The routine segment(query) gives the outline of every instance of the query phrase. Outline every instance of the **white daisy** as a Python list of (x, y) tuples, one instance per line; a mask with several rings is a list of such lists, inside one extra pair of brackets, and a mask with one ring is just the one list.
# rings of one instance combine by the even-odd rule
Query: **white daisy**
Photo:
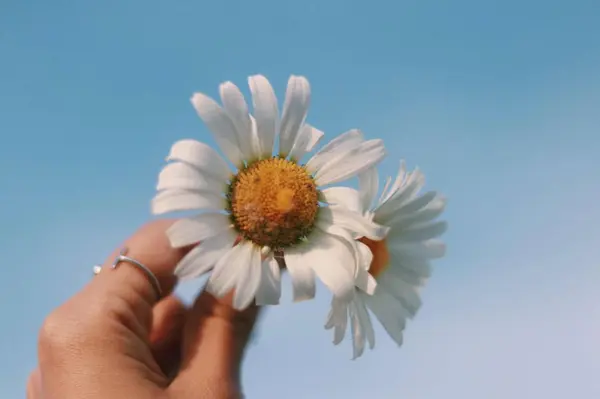
[[(375, 167), (359, 175), (359, 192), (337, 187), (327, 191), (325, 201), (335, 208), (339, 206), (358, 211), (375, 222), (391, 228), (385, 240), (376, 240), (366, 237), (359, 238), (358, 248), (363, 267), (357, 269), (355, 294), (351, 300), (334, 296), (326, 325), (326, 329), (334, 328), (334, 344), (339, 344), (343, 339), (349, 321), (353, 343), (353, 358), (361, 357), (367, 340), (371, 349), (375, 346), (375, 334), (368, 309), (373, 313), (393, 340), (401, 346), (406, 320), (414, 316), (421, 305), (419, 290), (431, 274), (431, 259), (442, 257), (445, 252), (445, 244), (436, 238), (445, 232), (447, 225), (445, 221), (433, 221), (444, 211), (446, 199), (435, 192), (419, 193), (424, 183), (424, 175), (418, 170), (407, 173), (403, 161), (394, 184), (389, 187), (392, 179), (388, 178), (382, 194), (375, 207), (371, 206), (378, 190), (378, 176)], [(377, 283), (371, 296), (374, 285), (373, 277)]]
[[(202, 210), (197, 216), (177, 221), (167, 233), (174, 248), (200, 243), (178, 265), (175, 272), (180, 279), (191, 279), (212, 270), (206, 290), (220, 297), (235, 288), (234, 307), (244, 309), (255, 299), (258, 305), (278, 304), (281, 292), (279, 263), (286, 266), (292, 280), (295, 301), (314, 298), (315, 292), (315, 274), (338, 297), (349, 297), (353, 294), (355, 269), (358, 263), (353, 247), (356, 234), (375, 240), (383, 239), (388, 229), (378, 225), (356, 212), (328, 207), (319, 202), (321, 187), (345, 180), (377, 164), (385, 155), (382, 140), (365, 141), (358, 130), (352, 130), (338, 137), (323, 147), (304, 165), (298, 162), (306, 153), (310, 152), (323, 136), (322, 132), (305, 123), (310, 99), (310, 85), (304, 77), (290, 76), (280, 119), (277, 100), (271, 85), (265, 77), (257, 75), (248, 78), (253, 104), (252, 116), (240, 89), (229, 81), (220, 85), (221, 106), (204, 94), (194, 93), (191, 101), (201, 119), (205, 122), (225, 156), (238, 169), (234, 173), (223, 158), (206, 144), (193, 140), (182, 140), (174, 144), (167, 159), (172, 162), (161, 171), (152, 209), (155, 214), (179, 211)], [(278, 150), (272, 153), (278, 135)]]

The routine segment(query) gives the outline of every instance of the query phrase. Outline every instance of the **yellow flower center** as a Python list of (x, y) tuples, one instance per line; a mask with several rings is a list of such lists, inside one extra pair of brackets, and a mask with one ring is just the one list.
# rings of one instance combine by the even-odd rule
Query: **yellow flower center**
[(240, 171), (230, 184), (228, 196), (232, 221), (242, 236), (260, 246), (267, 246), (274, 249), (278, 249), (295, 244), (304, 237), (312, 230), (318, 211), (318, 192), (315, 182), (308, 172), (301, 166), (293, 162), (275, 157), (254, 162)]
[(363, 237), (358, 240), (367, 246), (372, 251), (373, 257), (370, 267), (368, 271), (372, 276), (376, 278), (384, 272), (389, 264), (390, 260), (389, 252), (387, 246), (386, 240), (376, 241)]

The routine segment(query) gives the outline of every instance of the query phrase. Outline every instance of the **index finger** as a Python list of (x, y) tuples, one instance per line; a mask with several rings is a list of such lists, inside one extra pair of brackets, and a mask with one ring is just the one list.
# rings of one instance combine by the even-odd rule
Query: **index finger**
[(142, 264), (155, 276), (162, 292), (162, 297), (169, 295), (172, 291), (176, 282), (174, 274), (175, 267), (191, 248), (173, 248), (170, 244), (166, 235), (166, 230), (173, 224), (175, 220), (158, 220), (143, 226), (120, 247), (115, 250), (104, 263), (100, 272), (90, 283), (90, 290), (105, 291), (110, 290), (112, 294), (134, 292), (139, 296), (138, 302), (142, 301), (146, 304), (154, 305), (159, 299), (153, 285), (152, 279), (139, 267), (127, 262), (120, 262), (114, 267), (115, 260), (122, 250), (126, 249), (126, 256)]
[[(85, 288), (53, 312), (45, 321), (40, 334), (39, 357), (44, 382), (54, 386), (62, 393), (68, 386), (68, 381), (72, 380), (72, 370), (86, 370), (77, 379), (78, 387), (118, 386), (135, 377), (142, 377), (142, 381), (156, 385), (166, 384), (167, 380), (154, 360), (148, 342), (152, 320), (152, 309), (159, 299), (148, 277), (134, 265), (123, 262), (115, 270), (110, 267), (119, 250), (118, 248), (106, 261), (102, 270)], [(159, 280), (164, 296), (172, 291), (176, 281), (173, 273), (178, 262), (184, 257), (188, 249), (172, 249), (165, 232), (174, 221), (160, 220), (145, 225), (123, 243), (129, 250), (127, 255), (146, 266)]]

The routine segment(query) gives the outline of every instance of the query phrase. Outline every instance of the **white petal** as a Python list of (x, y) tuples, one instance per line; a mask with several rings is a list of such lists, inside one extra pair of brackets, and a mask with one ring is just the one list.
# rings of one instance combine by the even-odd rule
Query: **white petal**
[(424, 185), (425, 181), (423, 174), (417, 169), (409, 174), (405, 182), (403, 182), (400, 188), (394, 192), (377, 208), (376, 213), (377, 217), (382, 219), (388, 219), (392, 217), (398, 209), (399, 209), (408, 201), (415, 197)]
[[(354, 288), (354, 279), (351, 278), (349, 273), (341, 267), (332, 270), (326, 262), (328, 261), (318, 262), (313, 264), (313, 269), (315, 273), (323, 283), (336, 296), (343, 298), (347, 298)], [(353, 262), (355, 260), (350, 256), (346, 256), (344, 259), (349, 262)], [(340, 247), (337, 253), (340, 254), (346, 250)], [(331, 256), (335, 256), (333, 253)]]
[(328, 225), (332, 225), (341, 227), (360, 237), (366, 237), (373, 240), (381, 240), (385, 238), (390, 228), (384, 226), (378, 225), (362, 215), (344, 208), (336, 207), (321, 207), (319, 211), (316, 225), (326, 231)]
[(202, 242), (188, 253), (179, 263), (175, 270), (175, 275), (181, 280), (188, 280), (199, 276), (209, 271), (215, 265), (217, 261), (230, 251), (237, 237), (236, 232), (232, 229), (228, 229)]
[(260, 284), (256, 294), (256, 303), (258, 306), (269, 305), (275, 305), (279, 304), (281, 293), (281, 286), (280, 269), (276, 259), (272, 256), (270, 256), (261, 263), (262, 273), (261, 284)]
[(343, 321), (338, 324), (335, 325), (334, 330), (334, 338), (333, 342), (335, 346), (342, 342), (346, 332), (348, 320), (348, 310), (349, 309), (345, 308), (346, 312), (345, 311)]
[(433, 240), (428, 240), (424, 242), (420, 243), (418, 251), (426, 257), (430, 259), (435, 259), (440, 258), (444, 256), (446, 252), (446, 245), (443, 241), (435, 239), (431, 239)]
[(405, 184), (407, 176), (406, 173), (406, 165), (404, 160), (401, 159), (398, 173), (393, 185), (390, 187), (391, 178), (387, 178), (386, 184), (382, 192), (379, 202), (380, 205), (388, 201), (391, 196), (393, 195)]
[(314, 174), (315, 182), (320, 186), (340, 182), (348, 179), (378, 164), (385, 156), (385, 148), (382, 140), (376, 139), (363, 142), (358, 146), (333, 158), (326, 163)]
[(267, 158), (271, 156), (273, 151), (274, 143), (278, 126), (278, 110), (277, 99), (270, 83), (264, 76), (258, 75), (248, 77), (248, 81), (252, 95), (254, 116), (256, 120), (257, 133), (260, 144), (260, 154), (263, 158)]
[[(209, 271), (214, 265), (217, 259), (211, 259), (214, 262), (206, 261), (203, 256), (203, 252), (199, 245), (187, 253), (177, 266), (174, 274), (182, 281), (193, 279)], [(230, 248), (220, 247), (218, 249), (221, 255)]]
[(416, 281), (419, 285), (432, 275), (432, 268), (430, 260), (438, 255), (442, 255), (445, 247), (439, 240), (431, 240), (423, 242), (407, 243), (393, 239), (388, 239), (388, 248), (391, 257), (389, 271), (406, 281), (412, 283)]
[(254, 149), (252, 143), (252, 125), (247, 104), (242, 93), (236, 85), (231, 82), (224, 82), (219, 88), (222, 103), (224, 109), (229, 117), (235, 128), (237, 140), (239, 150), (243, 155), (244, 160), (250, 161), (258, 158), (258, 154), (254, 154)]
[(252, 153), (254, 154), (252, 159), (260, 159), (264, 158), (262, 149), (261, 148), (261, 140), (259, 136), (258, 128), (256, 120), (252, 115), (249, 115), (251, 122), (251, 141)]
[(385, 180), (385, 183), (383, 189), (377, 202), (377, 207), (379, 207), (382, 203), (386, 202), (383, 200), (385, 199), (390, 195), (391, 195), (389, 191), (390, 189), (391, 181), (391, 177), (388, 176)]
[(393, 232), (389, 234), (390, 238), (387, 242), (390, 250), (402, 254), (403, 257), (407, 257), (415, 259), (434, 259), (444, 257), (446, 250), (446, 246), (444, 242), (438, 239), (433, 239), (421, 242), (409, 243), (404, 242), (392, 239), (393, 237)]
[(167, 161), (180, 161), (192, 165), (204, 174), (208, 174), (221, 181), (227, 181), (231, 175), (231, 171), (225, 161), (216, 151), (206, 144), (193, 140), (179, 140), (173, 145), (167, 158)]
[(349, 302), (341, 299), (334, 296), (331, 302), (331, 308), (325, 328), (328, 329), (334, 328), (334, 339), (333, 341), (334, 345), (337, 345), (343, 340), (347, 326), (348, 316), (348, 308)]
[(237, 134), (235, 126), (225, 110), (218, 105), (213, 99), (201, 93), (195, 93), (191, 99), (191, 101), (198, 114), (208, 127), (212, 133), (215, 140), (228, 159), (238, 168), (243, 165), (243, 156), (237, 138)]
[(409, 228), (403, 230), (395, 235), (398, 239), (404, 242), (415, 242), (427, 240), (439, 237), (447, 230), (447, 222), (443, 221), (439, 221), (433, 223), (414, 225)]
[(252, 246), (251, 255), (248, 264), (240, 270), (240, 274), (236, 286), (233, 302), (233, 307), (238, 310), (243, 310), (249, 306), (255, 298), (257, 290), (261, 281), (261, 251), (260, 247)]
[[(389, 267), (386, 271), (391, 274), (405, 282), (415, 287), (419, 288), (423, 286), (427, 281), (428, 277), (432, 274), (430, 271), (422, 274), (417, 273), (410, 269), (402, 267), (396, 264), (395, 263), (394, 267)], [(424, 278), (423, 274), (427, 274)]]
[(294, 76), (292, 75), (288, 81), (281, 119), (279, 143), (279, 153), (282, 157), (286, 157), (291, 150), (295, 142), (307, 115), (310, 101), (310, 86), (308, 80), (301, 76)]
[(297, 248), (293, 248), (288, 250), (284, 253), (284, 257), (287, 270), (289, 273), (292, 281), (293, 291), (293, 301), (298, 302), (313, 299), (316, 292), (315, 274), (307, 260), (303, 251)]
[[(437, 203), (441, 201), (445, 203), (444, 198), (433, 191), (420, 195), (413, 189), (417, 187), (417, 180), (411, 179), (412, 184), (403, 187), (384, 204), (375, 211), (375, 217), (391, 220), (404, 218), (432, 205), (432, 202)], [(412, 195), (410, 197), (406, 195), (407, 193)], [(417, 175), (411, 175), (412, 177)]]
[(308, 143), (306, 146), (306, 153), (313, 151), (313, 150), (318, 144), (324, 136), (324, 132), (308, 124), (304, 124), (304, 128), (305, 128), (310, 131), (310, 140), (309, 138)]
[(152, 201), (151, 207), (154, 214), (162, 214), (170, 212), (204, 209), (211, 210), (221, 210), (226, 208), (227, 204), (225, 198), (210, 192), (183, 190), (166, 190), (158, 193)]
[(399, 209), (399, 213), (406, 215), (414, 213), (428, 206), (429, 204), (437, 199), (441, 200), (445, 203), (444, 198), (434, 191), (430, 191), (420, 195), (412, 198), (402, 203), (402, 205)]
[(359, 130), (353, 129), (342, 134), (331, 141), (321, 148), (308, 162), (306, 166), (307, 171), (311, 174), (315, 174), (323, 165), (336, 156), (341, 153), (343, 153), (360, 144), (363, 140), (363, 135)]
[(361, 268), (364, 270), (369, 270), (373, 259), (373, 254), (370, 249), (366, 244), (357, 241), (357, 246), (356, 248), (358, 252)]
[(363, 354), (365, 346), (365, 337), (361, 323), (361, 321), (357, 313), (355, 301), (352, 301), (349, 306), (349, 318), (351, 326), (352, 339), (353, 347), (353, 360), (359, 357)]
[(391, 262), (388, 271), (392, 272), (395, 275), (407, 282), (412, 283), (416, 282), (417, 285), (421, 285), (427, 279), (432, 275), (432, 268), (431, 263), (428, 259), (411, 258), (400, 253), (393, 248), (390, 247)]
[(217, 195), (224, 193), (227, 188), (227, 183), (223, 180), (219, 180), (208, 174), (200, 172), (201, 171), (188, 163), (176, 162), (165, 166), (159, 175), (156, 189), (160, 191), (168, 189), (191, 190), (199, 190), (211, 192)]
[[(424, 207), (416, 211), (409, 214), (404, 212), (404, 207), (397, 212), (394, 216), (390, 218), (387, 224), (391, 227), (395, 227), (404, 229), (416, 224), (422, 224), (433, 220), (442, 214), (446, 206), (446, 200), (444, 197), (438, 196)], [(380, 219), (379, 214), (376, 214), (375, 219)], [(414, 200), (410, 202), (416, 201)]]
[(410, 317), (414, 317), (421, 306), (422, 302), (417, 287), (407, 283), (390, 273), (385, 273), (379, 280), (380, 289), (384, 290), (398, 300), (406, 310)]
[(303, 255), (303, 261), (313, 269), (315, 273), (323, 283), (336, 296), (340, 298), (348, 298), (354, 293), (354, 279), (356, 271), (356, 259), (349, 242), (336, 235), (322, 233), (314, 231), (309, 237), (308, 249)]
[(200, 242), (218, 234), (227, 229), (231, 228), (231, 222), (228, 215), (217, 213), (205, 213), (189, 218), (181, 219), (177, 221), (167, 229), (166, 233), (168, 237), (172, 247), (177, 248), (199, 243)]
[(364, 213), (370, 210), (373, 205), (375, 198), (377, 194), (379, 182), (377, 169), (373, 167), (368, 169), (364, 171), (358, 175), (359, 181), (359, 188), (361, 203), (361, 212)]
[(375, 345), (375, 335), (374, 330), (369, 313), (363, 300), (362, 299), (362, 295), (358, 294), (354, 300), (357, 315), (361, 323), (362, 328), (365, 335), (370, 348), (373, 349)]
[(301, 127), (299, 135), (291, 150), (289, 155), (291, 160), (297, 161), (301, 160), (304, 155), (312, 150), (314, 147), (321, 139), (324, 135), (324, 133), (308, 124), (305, 124)]
[(364, 244), (360, 242), (357, 242), (357, 248), (359, 252), (359, 256), (360, 260), (357, 270), (355, 285), (364, 292), (369, 295), (371, 295), (374, 293), (377, 286), (377, 282), (371, 275), (368, 271), (372, 262), (373, 255), (370, 249)]
[(364, 296), (365, 303), (372, 311), (376, 317), (390, 336), (398, 345), (402, 345), (403, 339), (403, 331), (405, 327), (408, 314), (400, 302), (384, 291), (380, 290), (374, 296)]
[[(368, 283), (368, 278), (363, 274), (367, 272), (372, 258), (370, 250), (368, 250), (368, 254), (361, 250), (360, 245), (362, 245), (349, 231), (339, 226), (331, 225), (327, 225), (322, 227), (317, 226), (317, 234), (326, 233), (337, 237), (340, 241), (353, 256), (354, 262), (354, 268), (349, 270), (355, 278), (355, 285), (359, 284), (367, 289), (371, 289), (371, 287), (367, 287)], [(348, 267), (352, 266), (348, 263)], [(361, 262), (368, 262), (366, 264)]]
[[(335, 310), (332, 306), (328, 314), (324, 328), (329, 330), (335, 326), (336, 315)], [(333, 297), (332, 296), (332, 300), (334, 300), (337, 298)]]
[(356, 278), (355, 286), (363, 292), (368, 295), (372, 295), (375, 291), (377, 287), (378, 283), (368, 271), (359, 268), (360, 271)]
[(243, 240), (232, 248), (222, 257), (218, 260), (210, 276), (206, 289), (210, 293), (220, 299), (234, 288), (252, 262), (253, 256), (254, 244), (245, 240)]
[(347, 187), (331, 187), (320, 191), (320, 201), (333, 206), (341, 206), (358, 213), (362, 213), (362, 206), (359, 192), (357, 190)]

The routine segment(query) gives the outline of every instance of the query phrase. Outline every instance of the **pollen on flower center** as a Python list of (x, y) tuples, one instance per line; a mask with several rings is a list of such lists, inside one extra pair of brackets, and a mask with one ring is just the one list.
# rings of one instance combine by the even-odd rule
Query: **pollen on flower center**
[(386, 240), (376, 241), (364, 237), (359, 239), (359, 241), (366, 245), (371, 250), (373, 257), (370, 267), (368, 271), (372, 276), (376, 278), (384, 272), (389, 264), (390, 258)]
[(251, 241), (260, 246), (268, 246), (274, 249), (281, 248), (295, 244), (312, 230), (318, 211), (318, 193), (316, 185), (313, 179), (303, 167), (293, 162), (275, 157), (254, 162), (240, 171), (230, 184), (228, 196), (232, 221), (240, 234), (246, 239)]

